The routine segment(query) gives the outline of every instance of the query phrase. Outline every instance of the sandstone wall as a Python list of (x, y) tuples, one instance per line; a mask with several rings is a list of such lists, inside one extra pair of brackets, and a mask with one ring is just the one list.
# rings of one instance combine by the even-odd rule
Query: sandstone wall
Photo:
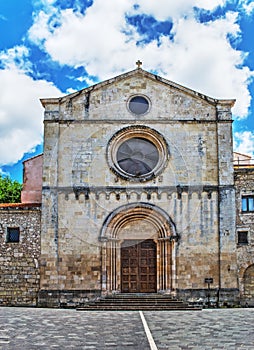
[[(214, 280), (213, 289), (230, 289), (237, 293), (237, 273), (235, 243), (235, 196), (233, 184), (231, 114), (229, 101), (219, 102), (178, 86), (166, 84), (165, 81), (132, 74), (124, 79), (114, 79), (109, 83), (102, 84), (58, 100), (54, 99), (45, 101), (45, 140), (43, 186), (42, 241), (42, 255), (41, 286), (42, 290), (101, 290), (102, 245), (99, 239), (102, 228), (107, 216), (121, 206), (133, 203), (150, 203), (165, 211), (175, 225), (179, 239), (176, 250), (176, 289), (181, 290), (203, 290), (207, 287), (203, 279), (211, 276)], [(114, 134), (125, 128), (137, 126), (147, 127), (157, 131), (165, 140), (168, 146), (168, 158), (163, 169), (159, 175), (142, 183), (123, 179), (110, 169), (108, 158), (108, 146)], [(135, 94), (143, 94), (150, 100), (150, 112), (141, 117), (133, 116), (127, 109), (128, 98)]]

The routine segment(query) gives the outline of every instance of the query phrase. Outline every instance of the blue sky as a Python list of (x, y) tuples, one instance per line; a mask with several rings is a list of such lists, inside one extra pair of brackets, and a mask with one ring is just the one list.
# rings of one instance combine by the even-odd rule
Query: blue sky
[(70, 93), (135, 68), (135, 63), (139, 58), (143, 63), (142, 68), (214, 98), (236, 98), (236, 103), (233, 109), (234, 150), (254, 156), (254, 14), (254, 1), (243, 0), (93, 0), (0, 0), (0, 79), (1, 83), (0, 100), (0, 172), (22, 182), (22, 161), (43, 151), (43, 110), (39, 98), (56, 97)]

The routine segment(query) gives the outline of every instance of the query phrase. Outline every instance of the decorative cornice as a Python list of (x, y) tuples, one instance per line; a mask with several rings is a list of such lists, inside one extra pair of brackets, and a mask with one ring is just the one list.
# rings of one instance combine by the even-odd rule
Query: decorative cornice
[(173, 193), (177, 193), (177, 199), (181, 199), (183, 194), (186, 193), (190, 198), (193, 194), (197, 194), (200, 199), (203, 193), (206, 193), (208, 199), (211, 199), (213, 192), (217, 193), (223, 190), (230, 190), (234, 188), (234, 186), (213, 186), (209, 185), (201, 186), (182, 186), (178, 185), (179, 186), (130, 186), (126, 187), (122, 186), (84, 186), (62, 187), (55, 187), (43, 186), (43, 192), (51, 191), (56, 193), (64, 193), (67, 199), (70, 194), (74, 193), (77, 200), (79, 199), (80, 195), (84, 195), (85, 200), (89, 200), (92, 193), (98, 201), (100, 195), (104, 195), (106, 200), (109, 200), (111, 195), (114, 194), (116, 198), (116, 200), (120, 200), (120, 195), (125, 195), (127, 200), (130, 199), (132, 194), (136, 194), (136, 199), (141, 201), (141, 195), (146, 193), (147, 200), (151, 200), (152, 194), (156, 194), (157, 199), (161, 199), (162, 194), (167, 194), (169, 199)]
[[(82, 119), (78, 120), (70, 119), (61, 119), (57, 118), (53, 119), (49, 119), (45, 118), (43, 123), (57, 123), (62, 124), (68, 126), (71, 124), (107, 124), (117, 123), (118, 124), (136, 125), (137, 121), (132, 119), (95, 119)], [(154, 119), (146, 119), (141, 121), (147, 124), (158, 124), (158, 122), (161, 124), (177, 124), (175, 123), (184, 124), (193, 124), (210, 123), (214, 124), (219, 123), (228, 123), (232, 124), (234, 122), (230, 119), (217, 120), (215, 119), (194, 119), (196, 118), (190, 119), (174, 119), (168, 118), (160, 119), (159, 121)]]

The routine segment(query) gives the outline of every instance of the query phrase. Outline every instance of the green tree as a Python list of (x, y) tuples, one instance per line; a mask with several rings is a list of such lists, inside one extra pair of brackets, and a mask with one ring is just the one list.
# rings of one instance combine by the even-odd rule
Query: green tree
[(7, 177), (0, 175), (0, 203), (20, 203), (21, 201), (21, 194), (22, 184), (21, 184), (15, 180), (13, 180), (9, 177), (7, 175)]

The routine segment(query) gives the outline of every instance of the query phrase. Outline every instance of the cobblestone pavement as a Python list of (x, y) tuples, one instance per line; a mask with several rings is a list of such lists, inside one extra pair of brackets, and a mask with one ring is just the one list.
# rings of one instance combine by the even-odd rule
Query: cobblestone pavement
[(155, 313), (145, 313), (146, 320), (151, 331), (158, 350), (187, 350), (191, 349), (196, 350), (217, 350), (221, 349), (234, 350), (243, 349), (254, 350), (254, 309), (207, 309), (200, 312), (189, 312)]
[(153, 345), (147, 336), (143, 325), (140, 312), (136, 311), (116, 312), (88, 311), (81, 311), (61, 309), (18, 308), (0, 307), (0, 350), (13, 350), (88, 349), (99, 350), (103, 349), (136, 350), (211, 350), (225, 349), (232, 350), (243, 349), (254, 350), (254, 309), (214, 309), (198, 311), (178, 311), (142, 312), (154, 342)]

